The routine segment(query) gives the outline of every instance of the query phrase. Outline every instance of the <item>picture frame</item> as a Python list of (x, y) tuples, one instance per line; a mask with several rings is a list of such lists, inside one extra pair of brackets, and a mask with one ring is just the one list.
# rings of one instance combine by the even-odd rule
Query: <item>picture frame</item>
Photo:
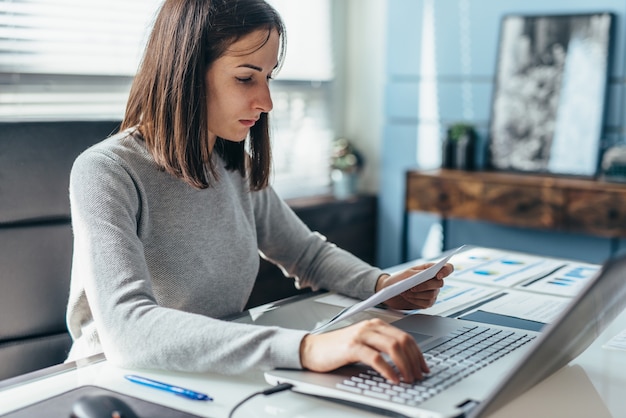
[(615, 18), (609, 11), (582, 14), (560, 15), (504, 15), (501, 22), (499, 47), (488, 139), (487, 167), (493, 170), (592, 177), (598, 173), (604, 124), (612, 44), (612, 34)]

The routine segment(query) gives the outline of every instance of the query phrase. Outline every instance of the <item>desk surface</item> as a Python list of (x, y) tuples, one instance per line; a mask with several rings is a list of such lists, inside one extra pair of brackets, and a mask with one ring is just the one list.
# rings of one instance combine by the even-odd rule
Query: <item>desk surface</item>
[[(118, 392), (204, 417), (227, 417), (232, 407), (248, 395), (268, 387), (260, 371), (244, 376), (227, 376), (212, 374), (166, 372), (151, 370), (128, 370), (115, 367), (100, 357), (80, 362), (73, 366), (53, 367), (40, 372), (0, 383), (0, 415), (26, 407), (34, 403), (82, 386), (92, 385)], [(626, 351), (605, 349), (603, 345), (626, 328), (626, 311), (624, 311), (583, 354), (498, 412), (495, 417), (549, 417), (562, 416), (575, 417), (626, 418), (624, 395), (626, 388)], [(267, 397), (260, 396), (252, 399), (237, 410), (235, 417), (291, 417), (308, 418), (338, 416), (349, 418), (378, 416), (371, 413), (334, 403), (290, 392), (283, 392)], [(128, 382), (123, 376), (130, 372), (207, 393), (214, 397), (215, 402), (204, 402), (194, 401)], [(320, 306), (330, 306), (315, 301), (320, 295), (314, 294), (294, 302), (303, 317), (307, 317), (304, 307), (315, 310), (314, 315), (319, 315)], [(389, 314), (375, 311), (368, 314), (389, 319)], [(330, 317), (336, 310), (330, 309)], [(280, 307), (273, 312), (279, 313)]]

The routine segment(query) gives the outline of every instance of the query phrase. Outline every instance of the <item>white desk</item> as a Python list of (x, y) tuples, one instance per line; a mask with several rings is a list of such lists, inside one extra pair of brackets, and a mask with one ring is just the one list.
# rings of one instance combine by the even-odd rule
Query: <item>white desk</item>
[[(259, 371), (244, 377), (237, 377), (208, 374), (179, 373), (143, 370), (126, 370), (115, 367), (104, 360), (86, 362), (59, 372), (59, 366), (44, 370), (43, 376), (28, 375), (0, 383), (0, 415), (28, 406), (36, 402), (84, 385), (94, 385), (205, 417), (227, 417), (230, 410), (236, 403), (251, 393), (268, 387)], [(626, 351), (602, 349), (603, 344), (626, 328), (626, 314), (625, 310), (586, 351), (568, 365), (499, 411), (497, 417), (514, 417), (553, 418), (557, 416), (607, 418), (626, 418)], [(373, 417), (377, 415), (353, 408), (291, 392), (283, 392), (267, 397), (256, 397), (237, 410), (235, 417), (272, 417), (325, 418), (339, 416), (348, 418)], [(211, 394), (215, 399), (214, 403), (194, 401), (128, 382), (122, 376), (130, 372)]]

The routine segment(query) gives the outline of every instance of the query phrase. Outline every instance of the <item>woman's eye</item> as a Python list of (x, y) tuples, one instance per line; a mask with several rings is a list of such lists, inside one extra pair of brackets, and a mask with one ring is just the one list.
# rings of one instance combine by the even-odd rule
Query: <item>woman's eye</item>
[(241, 82), (242, 83), (247, 83), (252, 81), (252, 77), (236, 77), (237, 81)]

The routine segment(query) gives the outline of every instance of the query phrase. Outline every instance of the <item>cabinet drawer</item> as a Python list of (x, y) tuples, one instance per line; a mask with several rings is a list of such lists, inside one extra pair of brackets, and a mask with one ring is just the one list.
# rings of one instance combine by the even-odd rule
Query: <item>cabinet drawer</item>
[(451, 180), (423, 177), (409, 177), (408, 182), (407, 209), (417, 211), (437, 212), (444, 216), (455, 217), (470, 219), (478, 219), (481, 206), (481, 198), (483, 187), (482, 182), (469, 179), (467, 180)]
[(544, 228), (551, 228), (558, 229), (563, 227), (563, 217), (561, 208), (564, 201), (563, 194), (549, 188), (502, 184), (498, 183), (489, 183), (484, 186), (484, 200), (482, 208), (482, 217), (492, 222), (521, 227)]
[(607, 237), (625, 236), (626, 228), (626, 197), (623, 193), (611, 192), (600, 190), (595, 191), (591, 190), (569, 190), (566, 207), (566, 216), (569, 229), (573, 232), (584, 232)]

